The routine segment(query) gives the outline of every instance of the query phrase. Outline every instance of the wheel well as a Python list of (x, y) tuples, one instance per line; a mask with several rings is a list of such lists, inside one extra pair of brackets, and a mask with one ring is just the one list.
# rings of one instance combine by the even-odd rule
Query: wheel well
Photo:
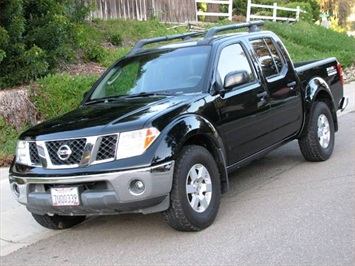
[(207, 149), (211, 154), (215, 160), (220, 174), (222, 193), (228, 191), (229, 184), (228, 179), (228, 174), (226, 170), (226, 167), (224, 159), (221, 154), (218, 147), (217, 146), (214, 142), (207, 137), (203, 135), (195, 135), (187, 140), (184, 144), (184, 146), (191, 145), (198, 145), (203, 147)]
[(335, 132), (336, 131), (338, 131), (338, 123), (335, 106), (330, 96), (327, 92), (323, 91), (322, 91), (320, 92), (319, 92), (315, 99), (315, 101), (322, 102), (326, 103), (330, 110), (332, 114), (334, 125)]

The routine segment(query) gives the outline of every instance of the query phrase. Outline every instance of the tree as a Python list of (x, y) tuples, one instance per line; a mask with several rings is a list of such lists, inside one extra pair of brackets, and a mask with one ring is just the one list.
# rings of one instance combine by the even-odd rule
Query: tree
[(351, 14), (351, 10), (355, 3), (353, 0), (319, 0), (319, 1), (321, 5), (322, 13), (327, 14), (334, 20), (337, 21), (339, 26), (344, 29), (347, 27), (347, 17)]

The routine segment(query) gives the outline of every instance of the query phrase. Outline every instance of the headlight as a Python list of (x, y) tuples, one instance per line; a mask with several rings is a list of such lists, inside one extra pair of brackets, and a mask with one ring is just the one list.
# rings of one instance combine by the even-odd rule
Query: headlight
[(119, 137), (119, 141), (116, 153), (116, 159), (128, 158), (131, 157), (141, 155), (153, 142), (159, 135), (160, 133), (158, 129), (151, 127), (153, 128), (147, 128), (139, 130), (132, 131), (126, 132), (122, 132)]
[(20, 140), (17, 144), (16, 158), (16, 162), (22, 164), (26, 165), (30, 165), (29, 147), (29, 142)]

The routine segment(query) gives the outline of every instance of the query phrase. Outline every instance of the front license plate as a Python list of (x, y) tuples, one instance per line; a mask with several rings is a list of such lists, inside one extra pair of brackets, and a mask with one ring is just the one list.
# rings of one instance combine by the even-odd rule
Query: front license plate
[(51, 192), (52, 204), (54, 206), (75, 206), (79, 205), (79, 194), (78, 187), (61, 187), (59, 188), (51, 188)]

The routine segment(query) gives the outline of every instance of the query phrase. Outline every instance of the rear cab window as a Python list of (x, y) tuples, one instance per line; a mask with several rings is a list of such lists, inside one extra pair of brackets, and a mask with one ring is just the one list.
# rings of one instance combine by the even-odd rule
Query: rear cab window
[(284, 71), (285, 67), (285, 63), (282, 56), (281, 57), (275, 45), (270, 37), (265, 37), (263, 38), (255, 39), (250, 41), (252, 47), (255, 55), (259, 62), (262, 71), (265, 77), (269, 79), (276, 77)]

